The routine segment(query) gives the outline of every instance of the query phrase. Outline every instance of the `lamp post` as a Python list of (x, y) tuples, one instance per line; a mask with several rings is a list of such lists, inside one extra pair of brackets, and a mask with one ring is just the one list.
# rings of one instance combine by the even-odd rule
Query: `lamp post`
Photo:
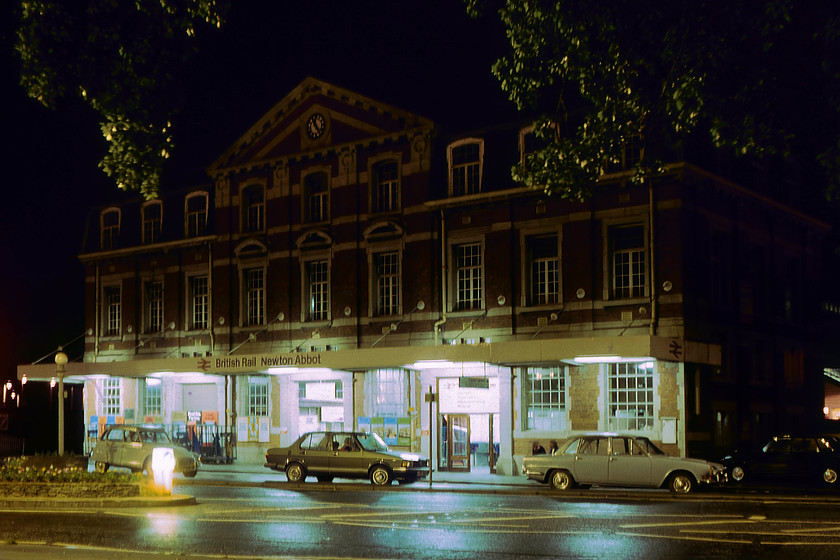
[(64, 454), (64, 394), (63, 379), (65, 371), (64, 365), (68, 362), (68, 357), (63, 351), (59, 351), (55, 354), (56, 374), (58, 378), (58, 453), (60, 456)]

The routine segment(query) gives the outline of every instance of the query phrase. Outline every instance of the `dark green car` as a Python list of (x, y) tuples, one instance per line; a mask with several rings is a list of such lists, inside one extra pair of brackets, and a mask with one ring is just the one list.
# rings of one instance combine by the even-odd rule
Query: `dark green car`
[(335, 478), (354, 478), (369, 479), (373, 485), (388, 485), (394, 480), (404, 483), (411, 483), (429, 475), (429, 460), (425, 457), (412, 453), (392, 451), (377, 434), (361, 432), (343, 432), (321, 431), (306, 433), (288, 447), (272, 448), (267, 451), (265, 466), (273, 470), (285, 472), (289, 482), (304, 482), (308, 476), (315, 476), (319, 482), (330, 482)]

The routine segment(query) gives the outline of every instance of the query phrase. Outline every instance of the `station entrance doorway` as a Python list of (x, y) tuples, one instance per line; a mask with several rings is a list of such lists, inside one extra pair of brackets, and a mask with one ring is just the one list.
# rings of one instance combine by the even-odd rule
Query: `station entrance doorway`
[(494, 473), (499, 451), (499, 413), (487, 414), (441, 414), (439, 426), (440, 442), (438, 454), (439, 460), (438, 471), (467, 472), (473, 471)]
[(487, 378), (456, 377), (456, 378), (438, 378), (439, 412), (437, 420), (439, 439), (437, 447), (437, 470), (459, 472), (480, 471), (494, 473), (499, 448), (500, 434), (498, 378), (493, 377)]

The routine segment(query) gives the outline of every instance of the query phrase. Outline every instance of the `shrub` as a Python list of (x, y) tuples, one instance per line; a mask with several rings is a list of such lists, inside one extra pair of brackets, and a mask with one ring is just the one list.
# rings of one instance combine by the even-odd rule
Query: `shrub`
[(78, 467), (64, 467), (56, 455), (56, 465), (51, 464), (46, 467), (46, 461), (42, 461), (43, 466), (27, 466), (28, 458), (24, 457), (7, 458), (0, 468), (0, 482), (41, 482), (64, 483), (95, 482), (122, 483), (134, 483), (142, 481), (142, 476), (138, 474), (119, 472), (109, 472), (102, 474), (88, 471)]

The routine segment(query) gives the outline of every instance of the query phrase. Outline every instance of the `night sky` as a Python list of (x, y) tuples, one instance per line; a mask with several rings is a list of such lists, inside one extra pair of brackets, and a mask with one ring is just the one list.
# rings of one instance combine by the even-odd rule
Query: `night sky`
[[(206, 181), (205, 168), (305, 77), (309, 75), (446, 124), (465, 128), (504, 120), (515, 113), (490, 71), (491, 63), (506, 51), (504, 31), (496, 16), (472, 21), (460, 0), (427, 0), (412, 3), (384, 0), (351, 2), (323, 1), (289, 2), (236, 0), (224, 28), (203, 40), (201, 53), (188, 78), (187, 104), (174, 122), (176, 148), (164, 181), (163, 190), (184, 188)], [(95, 115), (79, 103), (69, 102), (57, 111), (49, 111), (27, 97), (19, 84), (19, 65), (14, 51), (14, 2), (2, 2), (0, 9), (0, 97), (2, 103), (4, 198), (0, 213), (0, 380), (16, 377), (15, 365), (33, 362), (85, 332), (83, 268), (78, 261), (86, 212), (94, 205), (125, 198), (96, 165), (106, 150)], [(81, 360), (81, 346), (73, 345), (69, 359)]]

